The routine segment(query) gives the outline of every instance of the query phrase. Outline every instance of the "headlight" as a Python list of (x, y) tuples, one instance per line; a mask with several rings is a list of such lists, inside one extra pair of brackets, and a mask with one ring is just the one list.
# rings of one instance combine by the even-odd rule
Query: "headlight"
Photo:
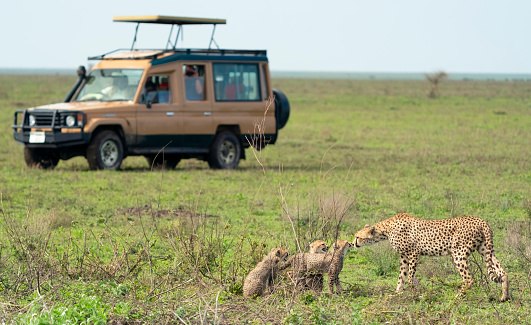
[(68, 115), (65, 120), (67, 126), (70, 127), (74, 126), (76, 122), (76, 118), (73, 116), (72, 115)]
[(31, 115), (29, 115), (29, 125), (31, 126), (35, 126), (36, 124), (36, 120), (35, 116)]

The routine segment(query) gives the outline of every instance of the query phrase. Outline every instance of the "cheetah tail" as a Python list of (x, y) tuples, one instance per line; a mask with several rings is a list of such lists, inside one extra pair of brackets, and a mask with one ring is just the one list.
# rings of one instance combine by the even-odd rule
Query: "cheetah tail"
[(485, 256), (489, 277), (493, 282), (497, 283), (501, 283), (501, 276), (497, 275), (496, 269), (493, 262), (494, 251), (493, 238), (492, 230), (488, 224), (485, 221), (483, 224), (483, 232), (485, 239), (485, 250), (486, 248)]

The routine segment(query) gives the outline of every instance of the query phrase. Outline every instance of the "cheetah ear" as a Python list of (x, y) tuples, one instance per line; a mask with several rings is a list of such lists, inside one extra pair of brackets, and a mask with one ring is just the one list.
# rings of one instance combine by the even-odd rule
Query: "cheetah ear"
[(369, 226), (371, 225), (367, 224), (363, 227), (366, 228), (371, 227)]
[(276, 252), (276, 256), (281, 256), (281, 251), (279, 248)]

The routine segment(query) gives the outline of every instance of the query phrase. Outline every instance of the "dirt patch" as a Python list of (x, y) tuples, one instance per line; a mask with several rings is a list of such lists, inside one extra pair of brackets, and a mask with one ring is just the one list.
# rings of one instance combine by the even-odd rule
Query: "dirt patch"
[(196, 218), (201, 217), (212, 218), (219, 217), (217, 216), (192, 212), (180, 209), (172, 209), (170, 210), (157, 208), (150, 205), (146, 205), (141, 207), (133, 207), (122, 209), (117, 210), (117, 214), (128, 214), (134, 216), (149, 216), (159, 218)]

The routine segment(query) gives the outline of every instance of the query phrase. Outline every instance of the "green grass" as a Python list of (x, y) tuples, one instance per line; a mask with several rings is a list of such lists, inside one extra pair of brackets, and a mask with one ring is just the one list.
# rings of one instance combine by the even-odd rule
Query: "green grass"
[[(531, 146), (531, 85), (526, 82), (486, 82), (447, 81), (441, 84), (438, 99), (428, 99), (429, 83), (417, 81), (299, 80), (278, 79), (272, 83), (287, 94), (292, 106), (290, 121), (280, 132), (278, 143), (260, 152), (260, 166), (250, 150), (237, 171), (212, 171), (205, 162), (194, 160), (182, 161), (174, 171), (151, 172), (143, 157), (127, 157), (120, 172), (90, 171), (83, 157), (60, 162), (54, 171), (31, 170), (24, 165), (22, 147), (13, 140), (11, 125), (15, 109), (61, 101), (76, 79), (63, 76), (0, 76), (0, 191), (2, 198), (0, 238), (0, 319), (7, 323), (99, 323), (117, 322), (178, 323), (367, 324), (376, 323), (531, 323), (531, 278)], [(319, 238), (331, 243), (337, 230), (340, 238), (351, 240), (356, 230), (399, 213), (404, 211), (429, 220), (469, 214), (485, 219), (493, 228), (496, 253), (510, 278), (512, 301), (500, 304), (501, 287), (487, 280), (485, 266), (476, 252), (472, 261), (473, 287), (463, 298), (455, 299), (461, 280), (449, 257), (421, 259), (414, 286), (407, 286), (403, 294), (393, 295), (398, 273), (398, 257), (387, 243), (350, 251), (340, 278), (346, 291), (341, 295), (303, 293), (293, 296), (293, 287), (281, 276), (274, 294), (254, 300), (243, 300), (241, 288), (243, 278), (272, 247), (283, 246), (295, 254), (297, 247)]]

